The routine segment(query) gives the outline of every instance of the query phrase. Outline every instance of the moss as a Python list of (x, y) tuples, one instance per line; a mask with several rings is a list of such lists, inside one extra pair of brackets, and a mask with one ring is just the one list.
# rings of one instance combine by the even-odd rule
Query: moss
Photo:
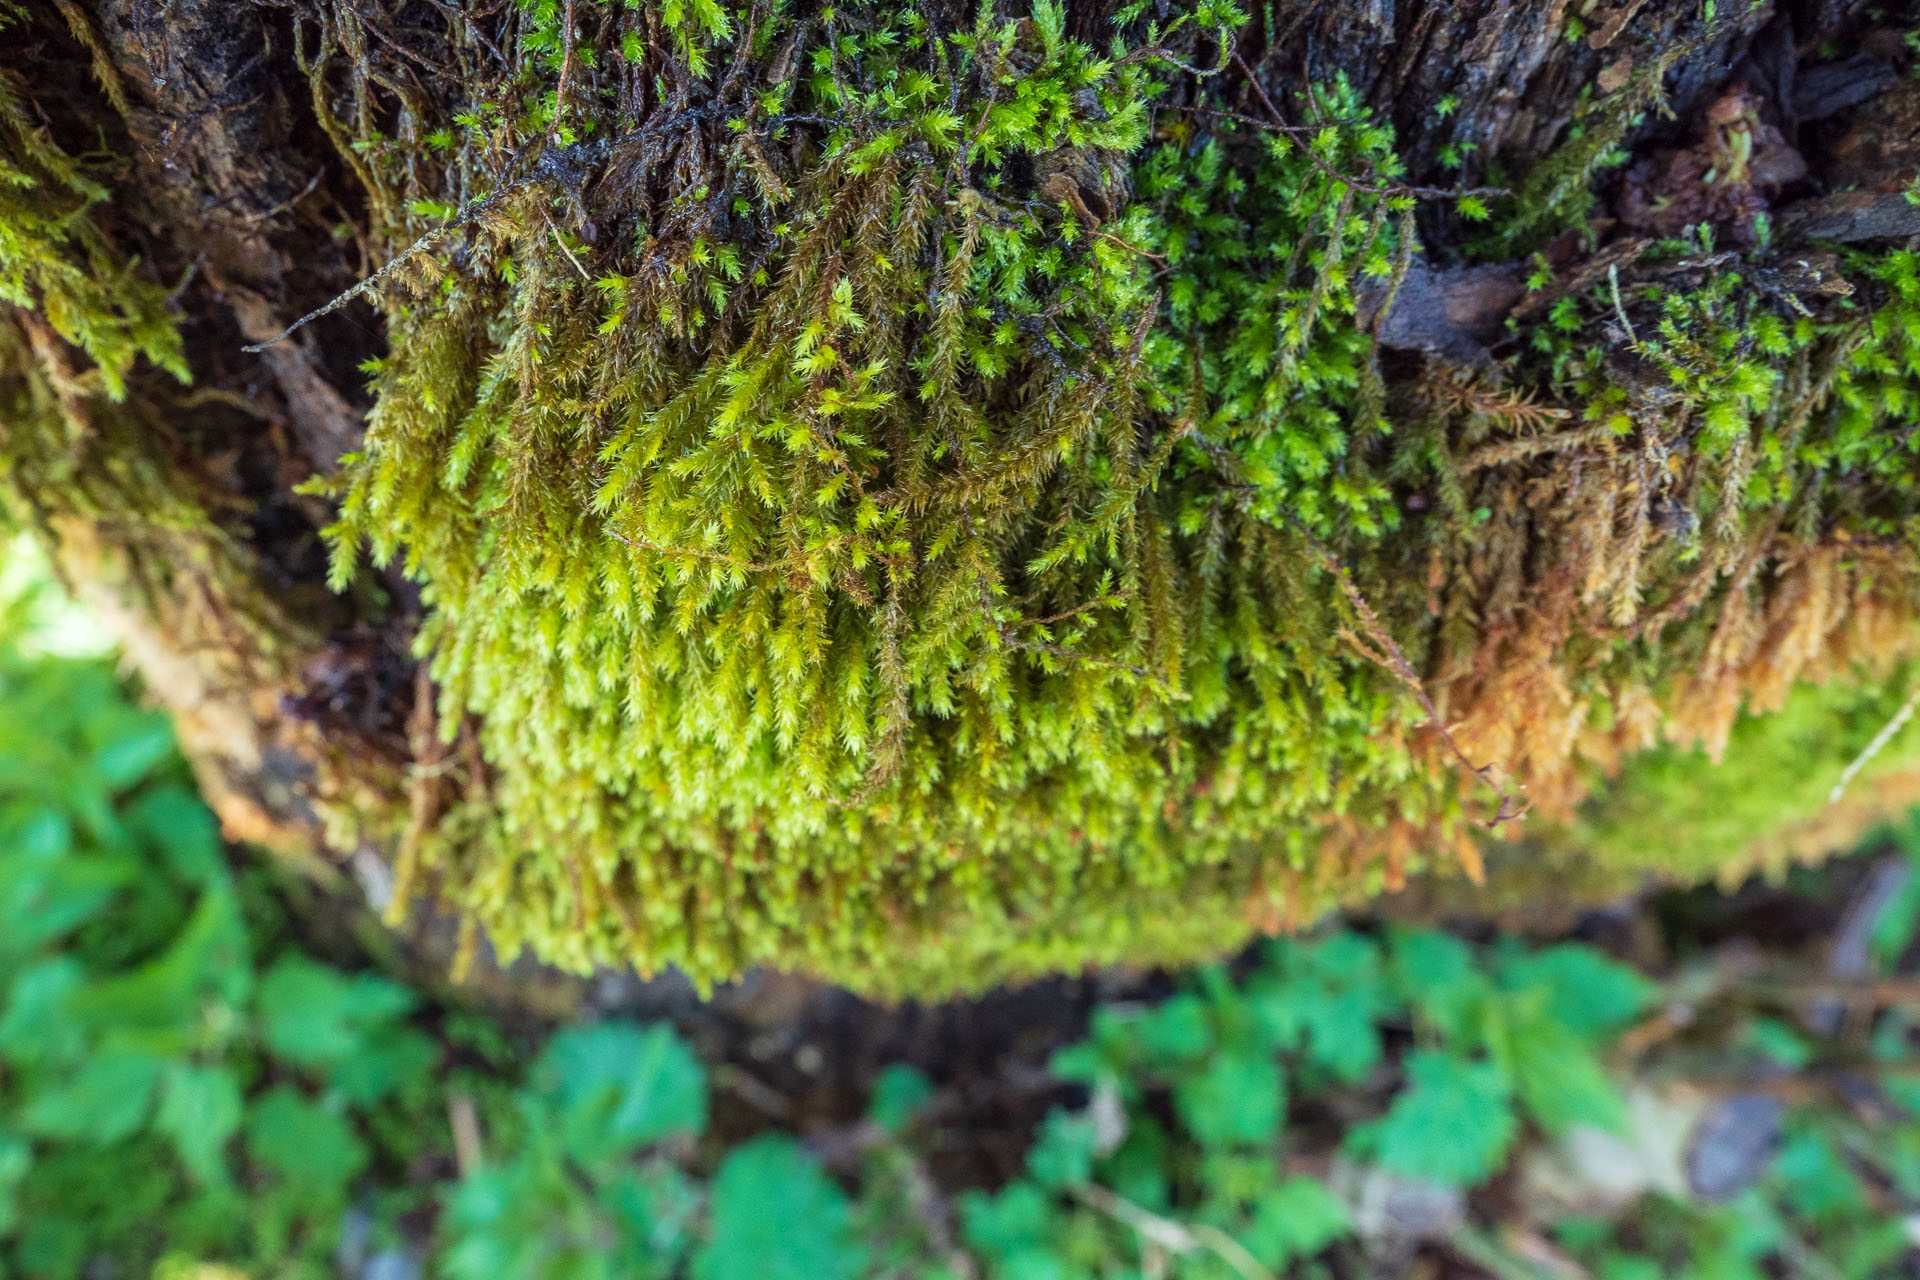
[(1920, 765), (1920, 733), (1908, 728), (1893, 736), (1835, 799), (1835, 786), (1898, 712), (1913, 686), (1914, 671), (1903, 668), (1892, 681), (1798, 689), (1778, 713), (1744, 718), (1732, 731), (1723, 760), (1714, 761), (1699, 749), (1666, 746), (1634, 759), (1623, 772), (1616, 787), (1602, 793), (1557, 840), (1606, 871), (1656, 875), (1680, 883), (1717, 879), (1732, 883), (1756, 871), (1778, 874), (1793, 862), (1848, 848), (1877, 823), (1892, 820), (1917, 798), (1912, 779)]
[[(184, 381), (188, 378), (180, 341), (166, 306), (165, 290), (137, 273), (137, 263), (124, 258), (91, 216), (110, 196), (103, 175), (56, 144), (28, 102), (25, 85), (12, 73), (0, 68), (0, 305), (17, 310), (51, 369), (60, 361), (45, 330), (85, 352), (93, 364), (88, 372), (58, 372), (56, 390), (70, 409), (95, 383), (113, 400), (125, 398), (127, 372), (142, 356)], [(15, 20), (0, 10), (0, 31)]]
[[(1501, 358), (1476, 369), (1381, 349), (1361, 320), (1407, 287), (1421, 199), (1484, 217), (1482, 198), (1409, 187), (1390, 134), (1343, 83), (1320, 84), (1248, 116), (1224, 89), (1241, 14), (1221, 4), (1074, 14), (1046, 0), (958, 21), (941, 9), (609, 5), (521, 0), (516, 34), (445, 121), (406, 100), (396, 137), (375, 132), (377, 85), (338, 40), (303, 51), (324, 123), (370, 186), (371, 221), (397, 255), (377, 283), (391, 328), (364, 448), (318, 485), (339, 499), (334, 582), (394, 561), (421, 584), (438, 715), (417, 725), (414, 795), (370, 821), (398, 840), (402, 892), (429, 887), (497, 943), (570, 966), (677, 964), (704, 982), (762, 963), (812, 970), (875, 990), (928, 994), (1097, 961), (1187, 960), (1439, 869), (1479, 875), (1486, 833), (1530, 795), (1540, 815), (1567, 818), (1600, 773), (1662, 740), (1723, 752), (1744, 711), (1778, 708), (1804, 680), (1850, 679), (1915, 649), (1912, 439), (1888, 432), (1909, 413), (1920, 324), (1914, 257), (1904, 251), (1808, 266), (1699, 241), (1658, 245), (1602, 274), (1539, 275)], [(1525, 241), (1571, 208), (1566, 183), (1490, 231)], [(1582, 192), (1605, 148), (1568, 156)], [(332, 106), (344, 75), (357, 109)]]
[[(544, 152), (490, 198), (455, 257), (417, 265), (414, 301), (396, 298), (366, 446), (341, 479), (340, 578), (363, 541), (422, 580), (433, 612), (424, 635), (449, 728), (476, 714), (492, 774), (464, 838), (413, 844), (446, 893), (501, 943), (572, 965), (673, 962), (706, 979), (765, 962), (924, 991), (1101, 959), (1177, 959), (1444, 863), (1479, 864), (1468, 822), (1490, 803), (1451, 761), (1457, 747), (1564, 813), (1599, 763), (1668, 734), (1718, 745), (1742, 703), (1845, 668), (1870, 631), (1888, 653), (1912, 646), (1908, 455), (1860, 452), (1907, 392), (1907, 312), (1862, 313), (1819, 287), (1688, 265), (1706, 246), (1665, 246), (1621, 286), (1575, 288), (1543, 313), (1503, 390), (1431, 368), (1389, 389), (1356, 314), (1362, 286), (1392, 287), (1414, 247), (1390, 135), (1337, 83), (1292, 103), (1308, 127), (1258, 127), (1199, 100), (1147, 110), (1238, 16), (1211, 9), (1162, 28), (1123, 12), (1098, 54), (1047, 4), (940, 32), (910, 11), (631, 20), (596, 51), (535, 33), (523, 50), (520, 111), (468, 120), (466, 150), (555, 130)], [(588, 75), (621, 62), (686, 82), (681, 102), (730, 128), (670, 136)], [(1908, 288), (1899, 254), (1847, 272), (1890, 297)], [(1453, 733), (1437, 730), (1403, 678), (1419, 668)], [(1839, 473), (1866, 483), (1843, 501), (1806, 493)], [(749, 69), (785, 58), (810, 73), (758, 84)], [(1405, 494), (1434, 489), (1441, 511), (1409, 521)]]

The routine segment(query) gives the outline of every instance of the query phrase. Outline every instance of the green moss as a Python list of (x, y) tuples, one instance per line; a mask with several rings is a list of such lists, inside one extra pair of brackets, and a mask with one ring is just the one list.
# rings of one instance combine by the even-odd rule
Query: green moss
[[(319, 486), (339, 498), (334, 583), (395, 560), (420, 582), (444, 738), (475, 728), (486, 762), (425, 753), (400, 855), (402, 886), (428, 885), (497, 943), (570, 966), (677, 964), (704, 982), (757, 963), (809, 969), (877, 990), (931, 993), (1097, 961), (1183, 961), (1438, 868), (1479, 869), (1474, 823), (1531, 793), (1544, 813), (1569, 814), (1598, 770), (1660, 739), (1722, 747), (1742, 711), (1915, 648), (1912, 440), (1887, 430), (1909, 416), (1920, 330), (1913, 254), (1856, 257), (1813, 279), (1771, 256), (1671, 243), (1601, 279), (1540, 280), (1508, 355), (1478, 371), (1411, 356), (1390, 367), (1360, 320), (1366, 294), (1390, 304), (1421, 247), (1391, 134), (1342, 83), (1316, 86), (1247, 118), (1214, 74), (1243, 15), (1221, 5), (1128, 10), (1071, 32), (1064, 7), (982, 8), (969, 26), (911, 8), (600, 7), (570, 40), (556, 0), (521, 0), (521, 34), (454, 119), (424, 120), (411, 102), (398, 138), (325, 118), (371, 186), (372, 220), (399, 255), (383, 281), (392, 347), (374, 365), (366, 446)], [(1560, 187), (1490, 230), (1528, 240), (1574, 207)], [(88, 308), (101, 357), (134, 313)], [(309, 63), (323, 111), (332, 67), (367, 74), (323, 47)], [(1608, 146), (1565, 159), (1582, 192)]]
[(1606, 872), (1644, 874), (1649, 870), (1675, 883), (1738, 879), (1754, 870), (1782, 871), (1792, 860), (1817, 857), (1846, 848), (1877, 823), (1891, 820), (1920, 795), (1912, 781), (1920, 765), (1920, 733), (1909, 726), (1885, 743), (1835, 801), (1834, 788), (1909, 697), (1915, 672), (1903, 668), (1898, 679), (1798, 690), (1777, 714), (1744, 718), (1732, 733), (1724, 758), (1716, 762), (1697, 749), (1665, 747), (1635, 759), (1556, 842)]
[[(165, 290), (136, 274), (137, 263), (124, 259), (91, 217), (110, 196), (102, 176), (54, 143), (26, 98), (26, 87), (11, 73), (0, 69), (0, 303), (38, 316), (63, 340), (85, 351), (95, 367), (62, 393), (83, 396), (93, 380), (115, 401), (125, 397), (127, 371), (142, 356), (186, 382), (187, 372), (177, 332), (167, 312)], [(12, 21), (0, 11), (0, 31)]]
[[(1560, 806), (1578, 797), (1580, 767), (1634, 737), (1612, 708), (1649, 703), (1677, 737), (1724, 733), (1747, 685), (1837, 671), (1850, 618), (1910, 613), (1907, 549), (1819, 568), (1832, 615), (1790, 655), (1764, 635), (1729, 641), (1730, 618), (1780, 601), (1750, 581), (1755, 561), (1789, 572), (1776, 518), (1810, 502), (1813, 546), (1837, 527), (1886, 543), (1912, 510), (1908, 452), (1859, 452), (1908, 392), (1911, 309), (1863, 314), (1829, 296), (1682, 265), (1571, 293), (1534, 329), (1507, 391), (1439, 378), (1388, 388), (1356, 315), (1363, 282), (1394, 288), (1414, 243), (1390, 136), (1340, 84), (1302, 96), (1305, 134), (1248, 126), (1211, 109), (1159, 107), (1183, 28), (1240, 21), (1213, 10), (1159, 28), (1123, 14), (1104, 55), (1067, 35), (1057, 8), (941, 33), (905, 9), (758, 21), (714, 9), (568, 53), (549, 4), (523, 51), (521, 137), (562, 121), (545, 163), (496, 198), (445, 268), (418, 267), (414, 301), (396, 300), (366, 446), (340, 478), (339, 581), (363, 543), (423, 581), (444, 726), (478, 715), (492, 787), (447, 838), (414, 846), (444, 892), (501, 943), (571, 965), (674, 962), (704, 980), (770, 962), (891, 989), (935, 990), (1098, 960), (1185, 958), (1380, 888), (1433, 861), (1476, 863), (1462, 825), (1487, 802), (1393, 669), (1392, 636), (1433, 680), (1456, 732)], [(691, 164), (613, 100), (552, 82), (566, 60), (667, 68), (701, 86), (731, 139)], [(1524, 558), (1557, 548), (1583, 576), (1517, 628), (1492, 622), (1543, 583)], [(1910, 266), (1901, 255), (1851, 265), (1854, 279), (1901, 297)], [(1878, 487), (1842, 502), (1803, 495), (1841, 473)], [(729, 70), (786, 58), (807, 71), (770, 85)], [(1416, 487), (1440, 492), (1443, 513), (1409, 523), (1402, 498)], [(497, 148), (504, 117), (470, 119), (465, 149)], [(1625, 349), (1595, 339), (1620, 312), (1641, 316)], [(1685, 679), (1713, 658), (1718, 685)]]

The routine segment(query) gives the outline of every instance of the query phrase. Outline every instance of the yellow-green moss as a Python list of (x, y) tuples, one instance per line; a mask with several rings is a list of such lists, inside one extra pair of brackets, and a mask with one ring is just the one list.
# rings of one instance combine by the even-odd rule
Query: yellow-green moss
[[(1912, 442), (1886, 430), (1908, 416), (1920, 363), (1920, 272), (1906, 251), (1834, 262), (1813, 280), (1703, 242), (1663, 244), (1604, 283), (1538, 280), (1512, 355), (1478, 370), (1412, 358), (1389, 379), (1360, 301), (1392, 302), (1419, 246), (1391, 134), (1338, 82), (1287, 99), (1285, 122), (1227, 111), (1214, 76), (1244, 15), (1212, 3), (1156, 20), (1139, 4), (1077, 35), (1048, 0), (943, 29), (915, 8), (748, 10), (599, 6), (571, 38), (553, 0), (522, 0), (520, 34), (456, 118), (344, 138), (398, 264), (382, 277), (391, 351), (368, 369), (376, 399), (363, 449), (319, 485), (340, 500), (335, 583), (351, 580), (364, 549), (420, 581), (444, 741), (475, 731), (486, 762), (424, 744), (400, 879), (438, 893), (496, 941), (569, 966), (677, 964), (704, 981), (762, 962), (811, 970), (876, 989), (930, 993), (1099, 960), (1186, 960), (1439, 867), (1479, 868), (1475, 821), (1521, 803), (1565, 817), (1600, 770), (1662, 739), (1722, 748), (1744, 708), (1772, 709), (1802, 680), (1846, 678), (1915, 648)], [(323, 110), (330, 76), (366, 74), (324, 43), (309, 63)]]
[[(1823, 367), (1860, 340), (1861, 313), (1684, 271), (1635, 279), (1625, 299), (1648, 333), (1626, 353), (1594, 341), (1614, 301), (1583, 289), (1550, 309), (1512, 390), (1441, 377), (1390, 394), (1354, 313), (1363, 281), (1393, 286), (1413, 245), (1389, 135), (1337, 84), (1288, 105), (1320, 126), (1305, 136), (1169, 109), (1149, 134), (1146, 113), (1192, 30), (1240, 21), (1220, 8), (1163, 28), (1123, 13), (1096, 54), (1045, 3), (955, 32), (883, 6), (811, 21), (713, 12), (672, 40), (640, 18), (598, 50), (529, 43), (519, 111), (473, 116), (448, 148), (498, 156), (505, 137), (555, 132), (438, 267), (416, 262), (413, 300), (396, 299), (366, 446), (342, 479), (341, 576), (363, 540), (423, 581), (444, 725), (478, 714), (493, 783), (467, 840), (419, 845), (442, 889), (501, 942), (569, 964), (673, 962), (705, 979), (766, 962), (921, 990), (1104, 959), (1183, 957), (1474, 852), (1462, 822), (1492, 807), (1405, 685), (1376, 607), (1478, 756), (1569, 804), (1587, 759), (1662, 731), (1711, 737), (1733, 719), (1727, 686), (1838, 670), (1861, 617), (1910, 616), (1909, 550), (1892, 545), (1817, 572), (1831, 610), (1791, 653), (1724, 633), (1779, 596), (1751, 568), (1790, 579), (1796, 556), (1765, 527), (1823, 474), (1864, 469), (1891, 492), (1859, 511), (1818, 503), (1814, 542), (1838, 525), (1886, 542), (1910, 507), (1904, 473), (1853, 444), (1906, 394), (1907, 314), (1882, 313), (1870, 338), (1888, 366)], [(730, 128), (694, 162), (656, 139), (682, 135), (574, 84), (555, 123), (554, 71), (600, 59), (682, 79)], [(1524, 607), (1544, 585), (1538, 550), (1558, 548), (1585, 578)], [(1510, 699), (1501, 677), (1557, 687), (1558, 705)], [(1416, 487), (1436, 492), (1441, 513), (1410, 522), (1399, 499)], [(783, 58), (811, 72), (771, 84), (737, 72)], [(1662, 530), (1669, 506), (1709, 525), (1704, 538)], [(1607, 723), (1620, 702), (1652, 704), (1652, 725)], [(1775, 447), (1783, 404), (1800, 422), (1794, 453)], [(1857, 268), (1903, 290), (1897, 261)], [(1719, 684), (1692, 686), (1685, 672), (1718, 661)]]

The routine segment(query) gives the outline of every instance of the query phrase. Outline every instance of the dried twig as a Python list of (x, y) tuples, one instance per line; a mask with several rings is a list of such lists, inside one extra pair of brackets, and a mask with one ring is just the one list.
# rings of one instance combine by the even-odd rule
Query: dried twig
[(563, 56), (557, 83), (553, 127), (553, 137), (558, 141), (565, 111), (567, 86), (573, 55), (575, 14), (574, 9), (574, 0), (565, 0), (564, 11)]
[(476, 1108), (471, 1095), (464, 1091), (458, 1091), (448, 1099), (447, 1108), (455, 1155), (456, 1168), (461, 1178), (468, 1178), (483, 1164), (484, 1156)]
[(496, 206), (510, 195), (540, 180), (537, 176), (530, 175), (504, 185), (486, 196), (470, 201), (445, 223), (421, 236), (406, 250), (373, 273), (320, 307), (299, 318), (274, 338), (241, 348), (245, 352), (258, 353), (283, 341), (308, 324), (337, 310), (394, 275), (415, 257), (436, 247), (478, 215)]
[(1839, 802), (1848, 786), (1864, 767), (1871, 762), (1912, 717), (1920, 703), (1920, 686), (1916, 686), (1913, 692), (1897, 712), (1881, 729), (1862, 751), (1846, 768), (1829, 795), (1829, 805)]
[(1622, 325), (1629, 342), (1633, 347), (1638, 348), (1640, 343), (1622, 302), (1619, 284), (1617, 263), (1609, 263), (1607, 270), (1611, 300), (1617, 317)]
[(1274, 1276), (1244, 1246), (1225, 1231), (1207, 1224), (1187, 1225), (1159, 1215), (1096, 1184), (1080, 1183), (1070, 1189), (1072, 1195), (1089, 1207), (1132, 1229), (1145, 1240), (1169, 1252), (1184, 1256), (1204, 1249), (1214, 1254), (1247, 1280), (1274, 1280)]
[(1413, 693), (1432, 727), (1462, 767), (1487, 785), (1499, 799), (1495, 813), (1481, 824), (1494, 832), (1505, 822), (1524, 818), (1531, 804), (1511, 794), (1495, 777), (1495, 764), (1475, 765), (1448, 728), (1422, 682), (1353, 581), (1347, 569), (1316, 538), (1302, 530), (1325, 568), (1333, 575), (1357, 617), (1371, 645), (1344, 629), (1340, 632), (1361, 655), (1392, 673)]

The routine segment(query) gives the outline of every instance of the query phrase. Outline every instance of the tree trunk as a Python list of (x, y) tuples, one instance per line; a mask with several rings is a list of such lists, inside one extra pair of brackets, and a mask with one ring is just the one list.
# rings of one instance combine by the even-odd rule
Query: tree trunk
[[(796, 967), (881, 991), (929, 993), (1094, 962), (1203, 956), (1429, 872), (1539, 905), (1541, 875), (1603, 895), (1650, 873), (1698, 877), (1819, 851), (1920, 793), (1909, 736), (1876, 754), (1836, 809), (1825, 794), (1903, 701), (1896, 665), (1915, 650), (1911, 394), (1901, 262), (1920, 113), (1904, 26), (1845, 0), (1703, 4), (1695, 0), (1339, 0), (1263, 10), (1107, 3), (726, 8), (686, 15), (579, 0), (174, 0), (0, 0), (0, 157), (29, 183), (0, 201), (0, 407), (8, 494), (168, 708), (229, 835), (355, 875), (377, 904), (440, 900), (468, 957), (485, 933), (565, 966), (681, 964), (703, 982), (759, 963)], [(650, 675), (597, 676), (644, 647)], [(1220, 315), (1191, 300), (1232, 273)], [(1715, 786), (1718, 826), (1688, 807)], [(699, 389), (732, 366), (731, 400)]]

